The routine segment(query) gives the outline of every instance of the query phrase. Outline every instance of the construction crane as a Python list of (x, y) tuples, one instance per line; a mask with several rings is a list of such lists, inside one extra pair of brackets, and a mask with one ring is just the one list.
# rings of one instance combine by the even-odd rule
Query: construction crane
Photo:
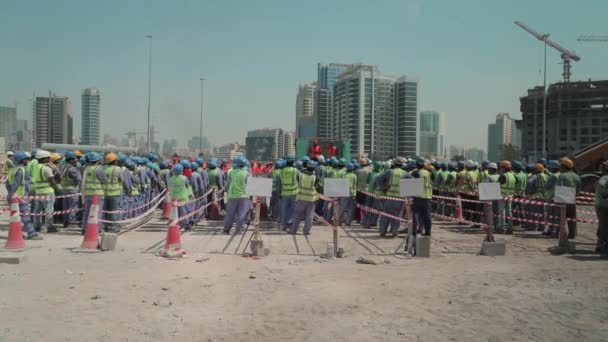
[(571, 70), (571, 66), (570, 61), (580, 61), (581, 58), (571, 51), (565, 48), (553, 41), (548, 38), (550, 34), (541, 34), (531, 28), (522, 22), (520, 21), (515, 21), (514, 23), (535, 37), (539, 40), (545, 42), (545, 50), (547, 44), (560, 52), (561, 52), (561, 57), (563, 61), (563, 81), (566, 83), (570, 82)]
[(608, 35), (582, 35), (578, 37), (577, 41), (582, 42), (608, 42)]

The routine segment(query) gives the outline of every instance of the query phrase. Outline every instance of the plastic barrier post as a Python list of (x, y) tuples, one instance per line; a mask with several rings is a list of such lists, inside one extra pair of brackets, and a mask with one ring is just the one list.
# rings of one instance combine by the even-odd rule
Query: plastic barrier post
[(485, 240), (487, 242), (494, 242), (495, 240), (493, 234), (494, 225), (493, 220), (492, 203), (490, 202), (484, 202), (484, 211), (486, 219), (486, 223), (488, 227)]
[(98, 221), (99, 211), (99, 201), (97, 195), (93, 195), (88, 217), (87, 224), (85, 228), (85, 235), (81, 247), (83, 249), (97, 249), (99, 242), (99, 225)]
[(564, 205), (560, 205), (559, 208), (560, 212), (559, 221), (560, 228), (559, 226), (559, 247), (567, 251), (569, 246), (568, 239), (568, 234), (569, 234), (567, 222), (566, 217), (566, 206)]
[(19, 201), (17, 197), (13, 197), (10, 210), (10, 218), (8, 238), (6, 242), (4, 247), (7, 249), (21, 249), (25, 248), (25, 243), (23, 239), (22, 226), (19, 209)]
[(338, 201), (334, 200), (333, 204), (334, 208), (333, 229), (333, 234), (334, 252), (334, 256), (338, 256), (338, 230), (340, 215), (338, 205)]

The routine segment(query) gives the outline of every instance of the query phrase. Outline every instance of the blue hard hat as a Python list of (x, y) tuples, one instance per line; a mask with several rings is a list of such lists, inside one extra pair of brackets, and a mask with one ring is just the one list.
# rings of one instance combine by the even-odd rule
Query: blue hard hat
[(183, 168), (190, 168), (190, 162), (188, 160), (184, 159), (182, 159), (179, 164), (182, 165)]
[(195, 162), (200, 166), (201, 164), (202, 166), (204, 162), (203, 158), (199, 158), (201, 157), (197, 158), (196, 157)]
[(298, 161), (295, 163), (295, 167), (298, 169), (300, 169), (304, 166), (303, 165), (302, 161)]
[(195, 170), (199, 168), (199, 164), (196, 162), (192, 162), (190, 165), (192, 170)]
[(208, 163), (208, 167), (211, 168), (217, 168), (217, 160), (211, 159)]
[(13, 157), (13, 158), (16, 162), (20, 162), (28, 158), (24, 151), (17, 151)]
[(88, 152), (86, 158), (88, 162), (97, 162), (101, 160), (102, 158), (101, 154), (100, 154), (96, 152)]
[(160, 164), (160, 168), (164, 168), (163, 169), (168, 167), (168, 163), (166, 161), (162, 161)]
[(155, 165), (155, 164), (151, 162), (147, 162), (149, 163), (146, 163), (146, 166), (151, 169), (154, 169)]
[(417, 157), (415, 162), (417, 166), (418, 165), (424, 165), (425, 161), (425, 159), (420, 157)]
[(520, 171), (524, 169), (523, 165), (520, 161), (516, 160), (513, 160), (512, 163), (513, 168), (517, 170), (518, 171)]
[(307, 164), (307, 168), (314, 168), (318, 166), (318, 163), (314, 161), (309, 161)]
[(526, 172), (532, 172), (534, 169), (534, 165), (530, 163), (531, 164), (527, 164), (525, 168)]
[(548, 165), (547, 164), (547, 160), (545, 158), (541, 158), (537, 160), (537, 163), (539, 163), (543, 165), (544, 166)]
[(72, 159), (76, 159), (76, 156), (74, 152), (72, 151), (68, 151), (65, 155), (65, 159), (68, 160)]
[(274, 161), (274, 167), (278, 167), (276, 168), (280, 167), (281, 163), (281, 161), (282, 160), (278, 159)]
[(139, 157), (138, 156), (135, 160), (135, 162), (139, 165), (145, 165), (147, 162), (148, 161), (147, 158)]
[(126, 159), (125, 164), (127, 168), (133, 168), (135, 165), (135, 163), (129, 159)]
[(346, 165), (346, 169), (349, 171), (353, 171), (355, 169), (355, 165), (351, 162), (348, 162)]
[(486, 168), (489, 166), (490, 162), (489, 160), (486, 160), (482, 161), (482, 165), (485, 169)]
[(151, 161), (155, 161), (158, 160), (158, 156), (154, 153), (151, 152), (147, 154), (147, 158)]
[(183, 173), (184, 167), (180, 164), (178, 164), (173, 167), (173, 173), (179, 175)]
[(558, 169), (559, 167), (559, 161), (555, 160), (549, 160), (547, 163), (547, 167), (551, 169)]
[(303, 162), (307, 162), (311, 160), (310, 157), (306, 156), (305, 155), (302, 159)]
[(289, 161), (294, 161), (295, 159), (296, 158), (292, 155), (290, 155), (286, 157), (286, 161), (291, 162)]
[(232, 165), (237, 168), (241, 168), (245, 166), (245, 160), (243, 158), (239, 157), (238, 157), (234, 159)]

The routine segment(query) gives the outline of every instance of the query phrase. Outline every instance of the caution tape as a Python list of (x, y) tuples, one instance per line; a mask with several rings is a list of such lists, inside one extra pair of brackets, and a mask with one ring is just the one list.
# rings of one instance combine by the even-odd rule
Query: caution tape
[[(70, 213), (78, 212), (84, 210), (81, 208), (72, 208), (74, 209), (70, 209), (59, 211), (55, 211), (51, 213), (53, 216), (62, 215)], [(34, 213), (30, 212), (31, 213), (25, 214), (22, 213), (19, 215), (24, 216), (47, 216), (47, 213), (43, 212), (38, 213)]]
[(25, 201), (32, 200), (45, 200), (53, 198), (55, 199), (59, 199), (73, 197), (78, 197), (84, 195), (81, 193), (74, 193), (74, 194), (56, 195), (52, 196), (48, 195), (34, 195), (19, 197), (20, 200), (27, 200)]
[(409, 221), (401, 217), (395, 216), (379, 210), (372, 208), (359, 204), (355, 205), (361, 209), (365, 211), (371, 212), (371, 213), (391, 218), (392, 219), (398, 220), (401, 222), (407, 222)]
[(154, 202), (158, 200), (158, 198), (165, 194), (166, 190), (167, 189), (165, 189), (154, 198), (148, 202), (139, 206), (123, 210), (108, 211), (101, 209), (100, 211), (103, 213), (111, 214), (122, 213), (126, 213), (137, 210), (145, 208)]
[(181, 222), (194, 216), (204, 209), (215, 203), (220, 200), (223, 200), (223, 196), (214, 201), (212, 201), (195, 210), (188, 214), (179, 218), (177, 221), (177, 222)]
[(408, 199), (407, 198), (395, 197), (383, 195), (375, 194), (360, 190), (358, 191), (368, 196), (375, 198), (389, 200), (405, 202), (407, 203)]
[[(198, 197), (191, 200), (186, 201), (182, 202), (177, 202), (177, 204), (176, 204), (178, 207), (190, 204), (201, 200), (202, 199), (206, 198), (208, 195), (215, 191), (214, 187), (213, 189), (212, 187), (209, 191), (201, 196)], [(224, 190), (222, 189), (220, 190), (218, 190), (218, 192)]]
[(160, 204), (163, 199), (158, 199), (156, 203), (150, 207), (147, 211), (141, 214), (140, 215), (129, 219), (121, 220), (114, 221), (102, 219), (102, 218), (98, 219), (98, 222), (116, 224), (127, 224), (138, 220), (153, 213), (157, 208), (158, 204)]

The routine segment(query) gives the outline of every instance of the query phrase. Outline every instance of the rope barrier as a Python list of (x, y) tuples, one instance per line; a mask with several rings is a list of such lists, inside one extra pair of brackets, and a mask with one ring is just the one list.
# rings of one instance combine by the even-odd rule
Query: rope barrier
[[(202, 200), (200, 199), (205, 199), (208, 195), (215, 191), (215, 190), (216, 189), (212, 188), (204, 194), (198, 197), (191, 200), (186, 201), (182, 202), (177, 202), (177, 205), (178, 207), (193, 203)], [(218, 192), (224, 190), (222, 189), (220, 190), (218, 190)]]
[(99, 210), (103, 213), (111, 214), (120, 213), (126, 213), (137, 210), (142, 209), (148, 206), (152, 203), (158, 200), (158, 198), (164, 195), (166, 191), (166, 189), (161, 192), (154, 198), (148, 202), (137, 207), (135, 207), (123, 210), (108, 211), (106, 210)]
[(204, 209), (215, 203), (217, 201), (223, 200), (223, 196), (214, 201), (212, 201), (208, 203), (186, 215), (178, 218), (177, 222), (181, 222), (194, 216)]
[[(163, 200), (164, 202), (164, 198), (158, 198), (156, 203), (149, 209), (145, 212), (141, 214), (140, 215), (129, 219), (121, 220), (114, 221), (102, 219), (98, 219), (99, 222), (117, 224), (121, 224), (130, 223), (140, 219), (143, 217), (147, 216), (154, 212), (157, 208), (158, 204), (160, 204)], [(159, 197), (161, 196), (156, 196)]]

